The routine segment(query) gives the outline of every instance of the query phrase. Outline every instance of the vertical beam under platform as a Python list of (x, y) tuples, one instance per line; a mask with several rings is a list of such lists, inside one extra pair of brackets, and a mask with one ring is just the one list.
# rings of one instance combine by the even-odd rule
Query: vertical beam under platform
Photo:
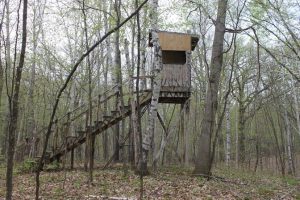
[(191, 120), (189, 120), (190, 102), (190, 99), (188, 99), (185, 105), (184, 111), (185, 119), (187, 124), (185, 128), (184, 135), (185, 140), (184, 141), (185, 154), (184, 159), (184, 161), (186, 168), (189, 164), (189, 140), (190, 136), (189, 138), (190, 125), (187, 123)]
[(189, 147), (189, 124), (188, 126), (189, 118), (189, 98), (185, 103), (181, 104), (180, 111), (180, 123), (179, 138), (181, 151), (182, 153), (180, 159), (181, 159), (181, 163), (185, 165), (186, 166), (188, 166), (189, 159), (188, 155)]
[(70, 167), (72, 171), (74, 168), (74, 147), (71, 151), (71, 159), (70, 163), (71, 161), (70, 166), (72, 167)]
[(185, 140), (186, 140), (185, 135), (184, 117), (185, 113), (185, 104), (181, 104), (180, 111), (180, 143), (181, 143), (180, 147), (182, 152), (181, 157), (181, 163), (184, 163), (186, 154), (185, 143), (186, 143)]

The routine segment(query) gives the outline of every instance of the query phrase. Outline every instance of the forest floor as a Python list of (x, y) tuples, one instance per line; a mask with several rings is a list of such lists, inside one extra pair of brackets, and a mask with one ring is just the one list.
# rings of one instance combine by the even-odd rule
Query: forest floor
[[(152, 172), (150, 176), (144, 177), (144, 195), (145, 199), (300, 199), (300, 179), (289, 177), (284, 178), (259, 172), (255, 173), (232, 169), (224, 168), (218, 168), (214, 170), (214, 177), (209, 182), (202, 178), (191, 176), (191, 169), (183, 169), (179, 167), (168, 167), (156, 172)], [(82, 170), (41, 172), (41, 190), (40, 194), (42, 199), (125, 199), (138, 199), (140, 188), (140, 181), (139, 177), (129, 170), (125, 174), (125, 171), (119, 167), (105, 170), (96, 169), (94, 172), (94, 185), (89, 187), (87, 183), (87, 178), (88, 174)], [(14, 188), (13, 199), (34, 199), (35, 183), (35, 173), (20, 173), (20, 171), (16, 171), (14, 179)], [(3, 166), (0, 170), (0, 199), (4, 199), (5, 193), (5, 169)]]

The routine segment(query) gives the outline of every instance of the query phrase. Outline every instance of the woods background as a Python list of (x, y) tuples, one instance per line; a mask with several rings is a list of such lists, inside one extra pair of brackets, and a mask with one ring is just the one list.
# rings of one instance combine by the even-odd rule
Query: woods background
[[(263, 0), (237, 1), (233, 0), (228, 3), (224, 44), (223, 65), (221, 73), (216, 120), (216, 129), (211, 139), (215, 165), (226, 165), (255, 171), (259, 170), (282, 174), (299, 174), (300, 142), (299, 78), (300, 76), (299, 1)], [(137, 8), (136, 1), (95, 1), (91, 0), (79, 1), (43, 1), (33, 0), (28, 2), (27, 39), (26, 55), (22, 78), (20, 82), (19, 105), (19, 119), (17, 123), (15, 161), (22, 162), (40, 156), (43, 147), (45, 132), (57, 94), (75, 62), (91, 45), (128, 16)], [(198, 45), (192, 55), (192, 95), (188, 103), (183, 106), (172, 104), (159, 104), (158, 110), (166, 126), (164, 131), (157, 118), (149, 159), (151, 164), (155, 160), (157, 165), (176, 165), (193, 166), (197, 158), (196, 154), (201, 142), (197, 140), (200, 134), (206, 91), (208, 87), (214, 26), (217, 12), (217, 1), (188, 0), (182, 1), (159, 1), (158, 14), (158, 29), (167, 31), (188, 32), (201, 36)], [(117, 84), (121, 93), (130, 93), (130, 78), (136, 75), (137, 57), (137, 25), (135, 20), (131, 20), (93, 51), (81, 64), (61, 98), (55, 119), (57, 119), (108, 90)], [(20, 57), (22, 36), (21, 32), (22, 6), (21, 2), (5, 0), (0, 2), (1, 13), (0, 40), (0, 150), (1, 154), (0, 163), (4, 165), (7, 154), (9, 126), (17, 69)], [(95, 139), (95, 163), (104, 163), (117, 151), (114, 161), (131, 162), (130, 149), (133, 141), (128, 140), (120, 149), (120, 143), (133, 128), (134, 124), (128, 118)], [(153, 62), (153, 50), (148, 47), (150, 25), (149, 4), (140, 11), (141, 34), (140, 47), (140, 71), (142, 77), (150, 76)], [(82, 166), (85, 161), (85, 145), (75, 150), (75, 167)], [(105, 114), (116, 106), (116, 102), (123, 103), (129, 99), (119, 99), (93, 111)], [(55, 130), (64, 127), (55, 126), (48, 147), (49, 152), (54, 144), (64, 140), (65, 135), (55, 135)], [(70, 136), (79, 136), (85, 122), (71, 124)], [(148, 114), (144, 114), (141, 120), (141, 130), (146, 131)], [(162, 142), (167, 139), (167, 143), (160, 157), (156, 158)], [(140, 89), (146, 89), (150, 83), (141, 78)]]

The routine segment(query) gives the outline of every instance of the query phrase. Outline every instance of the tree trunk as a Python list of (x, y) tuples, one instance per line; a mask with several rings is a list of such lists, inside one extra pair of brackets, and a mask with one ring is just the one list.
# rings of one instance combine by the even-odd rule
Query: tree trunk
[[(6, 72), (6, 76), (9, 76), (11, 68), (11, 50), (10, 31), (10, 1), (8, 0), (5, 1), (6, 13), (6, 24), (5, 22), (6, 30), (6, 36), (5, 43), (6, 45), (5, 54)], [(6, 117), (7, 120), (4, 120), (7, 122), (4, 128), (3, 127), (4, 133), (3, 137), (2, 152), (1, 152), (6, 158), (7, 154), (8, 136), (9, 130), (8, 132), (9, 126), (10, 114), (9, 112), (11, 112), (11, 104), (9, 108), (9, 109), (8, 113)], [(8, 88), (10, 87), (8, 82), (6, 82), (6, 88)], [(6, 79), (9, 79), (11, 77), (6, 77)]]
[[(111, 42), (110, 38), (107, 38), (106, 43), (106, 62), (104, 68), (104, 91), (103, 98), (105, 99), (107, 98), (107, 94), (106, 92), (108, 88), (108, 67), (112, 65), (111, 46)], [(103, 143), (103, 159), (106, 160), (108, 159), (108, 135), (107, 131), (104, 131), (102, 135)], [(109, 23), (108, 19), (107, 12), (110, 12), (111, 8), (107, 8), (105, 13), (104, 14), (104, 22), (105, 32), (108, 32), (110, 24)], [(103, 105), (103, 115), (107, 115), (108, 109), (108, 103), (106, 100)], [(108, 2), (105, 2), (104, 5), (108, 4)]]
[(214, 131), (215, 121), (215, 117), (217, 109), (218, 103), (218, 93), (220, 77), (221, 72), (223, 63), (223, 43), (225, 31), (225, 22), (227, 6), (227, 0), (218, 0), (218, 12), (216, 21), (215, 26), (215, 32), (212, 50), (212, 58), (210, 67), (210, 71), (209, 82), (207, 91), (206, 95), (205, 106), (204, 118), (202, 122), (201, 134), (198, 138), (197, 142), (199, 146), (196, 156), (195, 163), (195, 168), (193, 173), (206, 176), (210, 175), (211, 142), (211, 138)]
[(285, 124), (286, 138), (287, 157), (288, 161), (288, 174), (292, 175), (294, 174), (293, 169), (293, 163), (292, 152), (291, 129), (290, 122), (288, 118), (287, 110), (285, 108), (284, 111), (284, 120)]
[[(146, 22), (147, 24), (148, 13), (146, 8), (144, 11), (143, 22), (143, 26), (142, 33), (143, 37), (141, 39), (141, 72), (141, 76), (145, 76), (146, 74), (146, 68), (145, 70), (146, 64), (146, 59), (147, 37), (147, 27)], [(146, 89), (146, 83), (147, 85), (146, 79), (142, 79), (141, 81), (140, 88), (142, 90)]]
[[(0, 54), (0, 110), (2, 106), (2, 94), (4, 83), (4, 71), (2, 59), (2, 54)], [(1, 152), (0, 150), (0, 155), (3, 155), (5, 150), (4, 151), (6, 140), (4, 134), (7, 131), (5, 131), (0, 134), (0, 141), (1, 141), (0, 145)], [(0, 118), (1, 121), (3, 122), (1, 126), (0, 125), (0, 130), (2, 130), (4, 122), (5, 122), (4, 117), (4, 115), (1, 115)], [(2, 40), (0, 40), (0, 52), (2, 52), (2, 46), (3, 48), (2, 41)], [(0, 36), (1, 38), (1, 33), (2, 31), (0, 28)]]
[[(299, 135), (300, 138), (300, 113), (298, 99), (297, 91), (297, 87), (298, 86), (294, 85), (292, 87), (292, 93), (294, 101), (295, 107), (296, 120), (297, 126), (298, 131), (297, 129), (297, 131)], [(291, 79), (292, 81), (292, 76)]]
[(161, 82), (162, 54), (161, 49), (159, 43), (157, 30), (158, 30), (157, 23), (158, 25), (158, 11), (157, 13), (158, 5), (158, 0), (153, 0), (151, 6), (152, 6), (151, 11), (152, 40), (154, 51), (154, 70), (153, 74), (154, 76), (152, 92), (152, 97), (150, 106), (149, 111), (149, 116), (147, 124), (147, 128), (143, 138), (142, 149), (142, 157), (139, 163), (138, 169), (141, 174), (145, 175), (149, 173), (148, 171), (147, 164), (149, 150), (151, 149), (151, 144), (153, 139), (154, 133), (155, 123), (155, 119), (157, 115), (157, 110), (160, 91), (161, 86)]
[[(94, 151), (94, 143), (95, 139), (92, 135), (92, 128), (93, 122), (92, 117), (93, 115), (92, 110), (93, 112), (92, 105), (92, 67), (89, 54), (88, 56), (87, 54), (86, 61), (87, 73), (86, 73), (88, 77), (88, 107), (87, 122), (88, 126), (87, 127), (87, 133), (86, 152), (87, 157), (89, 160), (89, 179), (88, 177), (89, 184), (91, 184), (93, 180), (93, 171)], [(87, 18), (85, 8), (85, 0), (83, 0), (82, 4), (82, 8), (84, 24), (84, 28), (85, 44), (86, 50), (87, 52), (90, 47), (89, 46), (87, 24)]]
[(240, 102), (239, 110), (238, 125), (239, 147), (239, 164), (243, 164), (245, 161), (245, 122), (246, 124), (245, 117), (245, 109), (242, 104), (242, 102)]
[(23, 17), (22, 42), (21, 51), (20, 55), (19, 64), (16, 71), (14, 86), (14, 91), (11, 104), (12, 105), (12, 109), (10, 115), (9, 125), (8, 136), (8, 152), (6, 178), (6, 199), (8, 200), (12, 199), (12, 195), (13, 185), (12, 181), (13, 175), (13, 166), (14, 162), (13, 162), (15, 150), (15, 136), (17, 128), (18, 121), (19, 107), (19, 93), (22, 76), (22, 72), (24, 64), (25, 56), (26, 45), (27, 35), (27, 4), (28, 4), (27, 0), (24, 0), (23, 7)]
[(226, 149), (225, 158), (226, 164), (228, 167), (231, 159), (231, 132), (230, 115), (230, 110), (229, 105), (230, 107), (229, 103), (226, 110)]
[[(124, 105), (122, 87), (122, 83), (121, 62), (120, 41), (120, 32), (117, 30), (115, 33), (115, 65), (114, 73), (115, 83), (117, 85), (116, 90), (117, 95), (116, 98), (115, 106), (115, 110), (120, 111), (120, 110)], [(119, 123), (118, 122), (115, 126), (115, 138), (114, 136), (115, 144), (115, 155), (114, 160), (116, 161), (120, 161), (120, 140), (121, 142), (123, 137), (124, 131), (124, 120), (122, 120), (121, 124)], [(119, 25), (121, 17), (121, 9), (120, 11), (121, 1), (119, 0), (115, 0), (114, 6), (117, 17), (116, 16), (117, 21), (116, 24)], [(122, 125), (121, 134), (120, 131), (120, 125)]]
[(37, 18), (42, 16), (37, 16), (37, 5), (34, 5), (33, 14), (33, 60), (32, 64), (30, 82), (28, 96), (27, 109), (28, 113), (27, 120), (27, 128), (26, 133), (27, 131), (27, 136), (29, 140), (31, 148), (29, 152), (29, 157), (33, 157), (35, 156), (36, 146), (34, 145), (36, 140), (35, 116), (34, 109), (35, 102), (34, 99), (35, 79), (36, 70), (37, 42), (39, 30), (39, 24), (37, 24)]

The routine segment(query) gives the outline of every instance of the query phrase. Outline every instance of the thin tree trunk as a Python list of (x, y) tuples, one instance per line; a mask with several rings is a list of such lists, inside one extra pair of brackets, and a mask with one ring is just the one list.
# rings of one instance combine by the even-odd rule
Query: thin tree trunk
[[(144, 11), (143, 21), (143, 25), (142, 34), (144, 36), (141, 40), (141, 76), (145, 76), (146, 74), (146, 68), (145, 70), (146, 64), (146, 51), (147, 31), (147, 24), (146, 26), (148, 15), (148, 11), (146, 8)], [(140, 89), (142, 90), (146, 89), (146, 79), (142, 79)]]
[[(121, 62), (120, 41), (120, 35), (119, 31), (116, 31), (115, 36), (115, 67), (114, 72), (115, 84), (117, 85), (116, 90), (117, 95), (116, 98), (115, 106), (115, 110), (119, 110), (121, 109), (119, 108), (124, 106), (122, 90), (122, 83)], [(115, 161), (120, 161), (120, 140), (121, 142), (123, 137), (124, 131), (124, 122), (122, 119), (122, 123), (117, 123), (115, 126), (115, 134), (114, 138), (115, 142), (115, 158), (114, 156)], [(114, 6), (117, 17), (116, 16), (117, 22), (116, 20), (117, 26), (120, 22), (121, 16), (120, 5), (121, 7), (121, 1), (119, 0), (115, 0)], [(120, 125), (122, 125), (122, 129), (120, 134)]]
[(8, 135), (8, 152), (6, 178), (6, 198), (7, 200), (11, 200), (12, 198), (13, 185), (12, 181), (13, 175), (13, 168), (14, 162), (13, 162), (15, 150), (15, 136), (17, 128), (19, 111), (19, 93), (22, 76), (22, 72), (24, 64), (26, 47), (27, 33), (27, 4), (28, 4), (27, 0), (24, 0), (23, 7), (23, 20), (22, 39), (22, 43), (20, 57), (19, 64), (17, 68), (16, 73), (14, 85), (14, 91), (12, 99), (12, 111), (10, 114), (9, 126)]
[[(6, 13), (6, 21), (5, 25), (6, 29), (6, 37), (5, 41), (6, 45), (5, 54), (5, 62), (6, 66), (5, 70), (6, 72), (6, 76), (9, 76), (11, 68), (11, 50), (10, 31), (10, 1), (8, 0), (5, 1)], [(7, 125), (4, 128), (4, 137), (2, 147), (2, 154), (5, 155), (6, 158), (7, 154), (7, 148), (9, 128), (9, 122), (10, 114), (9, 114), (11, 107), (11, 105), (10, 105), (8, 113), (6, 117), (7, 120), (5, 120)], [(10, 77), (6, 77), (6, 82), (7, 94), (9, 90), (8, 88), (10, 87), (7, 80)]]
[[(103, 94), (103, 98), (105, 99), (107, 98), (107, 94), (106, 92), (108, 88), (108, 67), (112, 65), (111, 46), (111, 42), (110, 38), (107, 38), (106, 43), (106, 63), (104, 67), (104, 89), (105, 93)], [(103, 156), (104, 160), (107, 160), (108, 158), (108, 135), (107, 131), (104, 131), (102, 135), (103, 143)], [(105, 31), (106, 33), (109, 29), (109, 24), (107, 11), (108, 13), (110, 10), (110, 8), (107, 8), (105, 13), (104, 14), (104, 23)], [(106, 115), (107, 115), (108, 109), (108, 103), (109, 102), (105, 101), (103, 107), (103, 114)], [(108, 4), (108, 2), (104, 2), (104, 5)]]
[[(2, 58), (2, 54), (0, 54), (0, 110), (2, 106), (2, 93), (4, 85), (4, 68)], [(3, 153), (5, 147), (6, 139), (4, 135), (6, 133), (5, 131), (0, 134), (1, 148), (0, 155), (3, 155), (4, 151)], [(6, 6), (4, 5), (3, 11), (3, 15), (0, 22), (0, 38), (2, 38), (2, 34), (3, 22), (5, 16), (5, 12)], [(2, 47), (4, 47), (3, 43), (2, 45), (2, 40), (0, 40), (0, 52), (2, 52)], [(5, 122), (4, 117), (4, 115), (2, 115), (1, 114), (0, 119), (2, 122)], [(2, 130), (3, 125), (0, 125), (1, 129), (0, 130)], [(6, 123), (2, 123), (4, 124)]]
[(155, 119), (157, 115), (157, 110), (160, 91), (161, 85), (161, 79), (162, 59), (161, 61), (162, 56), (162, 52), (159, 44), (158, 35), (157, 30), (158, 32), (158, 11), (157, 13), (158, 5), (158, 0), (152, 0), (152, 2), (151, 7), (152, 5), (151, 11), (152, 40), (154, 51), (154, 70), (153, 74), (154, 76), (152, 92), (152, 97), (150, 106), (149, 110), (149, 116), (147, 124), (147, 128), (143, 138), (142, 152), (142, 160), (140, 160), (139, 168), (139, 172), (143, 175), (149, 174), (147, 166), (148, 156), (149, 151), (151, 148), (151, 144), (153, 140), (154, 134), (155, 123)]
[[(140, 62), (141, 64), (140, 56), (140, 45), (141, 35), (140, 18), (140, 14), (138, 13), (136, 17), (137, 31), (137, 73), (136, 88), (135, 86), (136, 92), (136, 99), (137, 105), (136, 103), (137, 113), (136, 117), (137, 119), (137, 132), (139, 137), (138, 142), (139, 140), (139, 160), (142, 160), (142, 140), (143, 142), (142, 136), (141, 117), (142, 117), (141, 113), (140, 104)], [(143, 189), (144, 185), (143, 178), (143, 173), (140, 173), (140, 197), (138, 198), (143, 199)], [(138, 0), (135, 0), (135, 8), (139, 7), (138, 6)]]
[(230, 107), (229, 103), (226, 110), (226, 151), (225, 158), (226, 164), (228, 167), (231, 159), (231, 131), (230, 114), (230, 110), (229, 105)]
[(242, 102), (240, 102), (239, 109), (238, 125), (239, 147), (239, 160), (240, 164), (243, 164), (245, 161), (245, 123), (246, 125), (245, 116), (245, 109), (242, 104)]
[(138, 145), (139, 147), (138, 139), (137, 122), (136, 109), (134, 93), (134, 81), (133, 77), (134, 69), (132, 68), (129, 56), (129, 43), (127, 39), (125, 39), (124, 44), (125, 55), (126, 63), (129, 79), (129, 85), (130, 99), (130, 103), (132, 111), (132, 113), (130, 119), (130, 137), (129, 135), (130, 140), (129, 145), (130, 143), (129, 156), (129, 161), (131, 161), (131, 164), (134, 169), (138, 160)]
[(236, 168), (238, 168), (239, 158), (239, 138), (238, 123), (238, 110), (236, 107), (235, 118), (235, 164)]
[[(286, 134), (286, 149), (288, 165), (288, 174), (292, 175), (294, 174), (293, 165), (292, 147), (292, 143), (291, 128), (290, 121), (288, 117), (287, 106), (282, 106), (282, 108), (284, 111), (283, 115), (284, 115), (285, 132)], [(284, 93), (284, 100), (288, 101), (287, 100), (286, 93)], [(285, 83), (285, 78), (283, 74), (282, 73), (283, 83)]]
[[(300, 115), (299, 104), (298, 100), (297, 89), (296, 85), (293, 85), (292, 88), (292, 93), (294, 101), (295, 107), (296, 120), (297, 126), (298, 131), (297, 129), (297, 131), (299, 135), (300, 138)], [(292, 80), (292, 77), (291, 78)]]
[(276, 129), (274, 121), (269, 111), (270, 110), (266, 108), (264, 109), (266, 116), (266, 117), (270, 123), (270, 124), (272, 131), (273, 134), (275, 139), (277, 151), (279, 156), (280, 163), (281, 169), (281, 173), (284, 177), (285, 173), (285, 167), (284, 158), (284, 154), (281, 149), (279, 143), (279, 141), (277, 135), (277, 129)]
[(29, 88), (28, 97), (27, 108), (28, 112), (27, 121), (27, 128), (26, 133), (27, 131), (27, 136), (29, 139), (30, 144), (31, 142), (31, 147), (29, 153), (29, 157), (33, 157), (35, 156), (36, 148), (35, 144), (37, 139), (36, 132), (35, 117), (34, 108), (35, 102), (34, 98), (35, 80), (36, 69), (37, 53), (37, 41), (41, 26), (38, 22), (42, 16), (38, 16), (38, 14), (42, 14), (38, 12), (38, 5), (34, 5), (33, 12), (33, 61), (31, 71), (30, 83)]
[[(89, 145), (88, 151), (89, 149), (89, 183), (91, 184), (93, 181), (93, 172), (94, 152), (94, 143), (95, 139), (93, 135), (92, 137), (92, 128), (93, 122), (92, 115), (93, 117), (92, 100), (92, 67), (89, 54), (88, 56), (87, 54), (87, 59), (88, 88), (88, 107), (89, 105), (88, 114), (88, 128), (87, 135), (88, 133), (87, 142), (88, 140), (87, 144)], [(86, 47), (86, 51), (90, 48), (89, 46), (87, 24), (87, 18), (85, 10), (85, 0), (83, 0), (83, 5), (82, 9), (84, 18), (84, 30)]]
[(259, 161), (261, 157), (261, 142), (258, 126), (257, 116), (256, 115), (254, 120), (255, 126), (255, 133), (256, 139), (255, 137), (256, 141), (255, 147), (256, 151), (256, 159), (255, 163), (254, 172), (256, 172), (259, 162)]
[(288, 174), (294, 174), (293, 169), (293, 165), (292, 152), (292, 148), (291, 133), (291, 129), (290, 122), (288, 118), (287, 110), (285, 108), (284, 110), (284, 116), (285, 126), (286, 136), (287, 140), (286, 138), (287, 151), (288, 167)]

